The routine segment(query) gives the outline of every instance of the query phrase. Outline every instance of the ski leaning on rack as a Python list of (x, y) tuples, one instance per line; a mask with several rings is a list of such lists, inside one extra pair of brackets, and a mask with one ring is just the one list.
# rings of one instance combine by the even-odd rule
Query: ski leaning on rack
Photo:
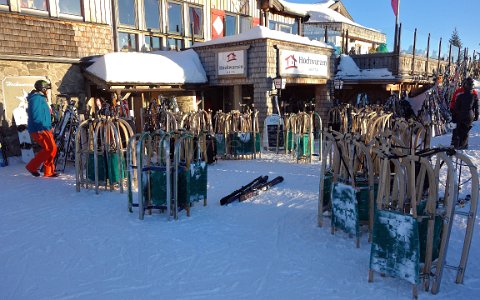
[(240, 199), (241, 195), (249, 191), (253, 188), (259, 185), (265, 184), (268, 180), (268, 176), (259, 176), (247, 184), (247, 185), (243, 186), (239, 189), (234, 191), (220, 200), (220, 204), (222, 205), (226, 205)]
[(246, 200), (257, 195), (262, 191), (265, 191), (278, 184), (282, 182), (283, 182), (284, 178), (282, 176), (278, 176), (273, 179), (269, 181), (262, 184), (257, 185), (247, 191), (241, 195), (239, 201), (241, 202)]

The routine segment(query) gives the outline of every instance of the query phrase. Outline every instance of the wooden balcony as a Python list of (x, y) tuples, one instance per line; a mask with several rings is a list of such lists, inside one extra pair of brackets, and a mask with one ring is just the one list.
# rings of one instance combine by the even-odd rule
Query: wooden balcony
[[(400, 54), (392, 52), (390, 53), (377, 53), (357, 55), (350, 55), (360, 69), (370, 69), (387, 68), (394, 75), (395, 79), (388, 79), (389, 83), (406, 83), (411, 82), (422, 83), (431, 82), (437, 74), (443, 74), (445, 70), (449, 65), (448, 61), (434, 59), (416, 55), (401, 53)], [(449, 66), (453, 68), (453, 64)]]

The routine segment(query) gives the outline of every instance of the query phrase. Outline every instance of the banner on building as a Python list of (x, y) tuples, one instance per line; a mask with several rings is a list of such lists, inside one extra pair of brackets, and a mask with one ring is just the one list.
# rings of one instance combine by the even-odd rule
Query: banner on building
[(329, 64), (327, 55), (284, 50), (281, 50), (280, 55), (280, 63), (281, 75), (303, 75), (323, 77), (328, 77), (328, 66)]
[(217, 56), (217, 72), (218, 76), (238, 75), (242, 76), (246, 76), (246, 54), (245, 50), (237, 50), (235, 51), (219, 52)]
[(38, 80), (43, 79), (48, 81), (47, 77), (39, 76), (8, 76), (3, 79), (2, 83), (3, 95), (3, 99), (0, 99), (0, 117), (2, 124), (5, 120), (8, 124), (8, 126), (12, 126), (13, 114), (13, 110), (26, 100), (27, 95), (34, 89), (34, 83)]

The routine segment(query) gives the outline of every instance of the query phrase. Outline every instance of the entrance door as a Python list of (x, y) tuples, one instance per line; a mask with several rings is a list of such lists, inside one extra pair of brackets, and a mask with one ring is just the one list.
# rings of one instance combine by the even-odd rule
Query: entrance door
[(286, 87), (281, 93), (281, 97), (279, 101), (280, 108), (283, 113), (296, 113), (300, 111), (305, 111), (305, 104), (306, 104), (312, 101), (314, 102), (315, 94), (315, 85), (288, 85), (288, 83)]

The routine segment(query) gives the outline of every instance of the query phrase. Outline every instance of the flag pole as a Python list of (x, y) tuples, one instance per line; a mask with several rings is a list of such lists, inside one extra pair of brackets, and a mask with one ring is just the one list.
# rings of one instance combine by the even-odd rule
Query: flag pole
[[(392, 8), (396, 18), (395, 19), (395, 27), (394, 42), (393, 51), (394, 53), (398, 53), (399, 51), (399, 43), (400, 39), (399, 32), (399, 12), (400, 0), (391, 0), (391, 2)], [(395, 6), (396, 4), (396, 8)]]
[(400, 35), (399, 28), (400, 10), (400, 1), (402, 0), (398, 0), (397, 2), (397, 6), (396, 23), (396, 41), (397, 53), (400, 53)]

